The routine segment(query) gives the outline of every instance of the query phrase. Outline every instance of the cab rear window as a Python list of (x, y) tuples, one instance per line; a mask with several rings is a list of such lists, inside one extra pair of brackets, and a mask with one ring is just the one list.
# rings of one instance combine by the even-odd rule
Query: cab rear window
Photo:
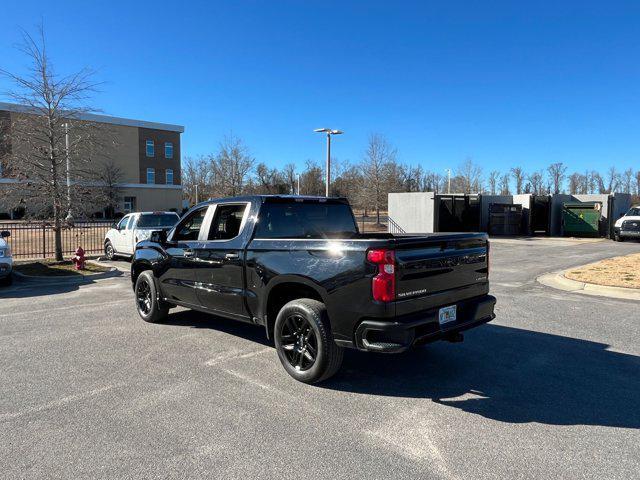
[(305, 239), (338, 238), (354, 238), (359, 234), (350, 207), (344, 204), (308, 203), (267, 203), (262, 206), (255, 235), (256, 238), (271, 238), (275, 239), (282, 238)]
[(137, 224), (137, 228), (169, 227), (173, 226), (177, 222), (179, 218), (177, 214), (149, 214), (145, 215), (141, 215), (139, 219)]

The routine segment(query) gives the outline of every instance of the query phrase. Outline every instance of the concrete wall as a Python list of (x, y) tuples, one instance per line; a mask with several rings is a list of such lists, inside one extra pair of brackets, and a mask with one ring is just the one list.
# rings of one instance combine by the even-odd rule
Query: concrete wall
[(522, 235), (530, 235), (530, 222), (532, 194), (517, 194), (513, 196), (513, 205), (522, 205), (523, 220)]
[(389, 232), (394, 233), (398, 233), (394, 228), (395, 225), (401, 230), (399, 233), (434, 233), (434, 192), (406, 192), (404, 193), (388, 193), (388, 200), (389, 226)]
[[(419, 193), (389, 193), (389, 210), (390, 224), (389, 231), (393, 233), (392, 221), (403, 231), (407, 233), (434, 233), (435, 210), (435, 196), (433, 192), (421, 192)], [(564, 203), (573, 202), (600, 202), (602, 206), (601, 234), (607, 236), (611, 224), (625, 213), (631, 206), (631, 195), (618, 193), (612, 196), (605, 194), (572, 195), (564, 194), (553, 195), (551, 199), (551, 236), (562, 236), (562, 211)], [(519, 195), (481, 195), (481, 231), (487, 231), (489, 222), (489, 207), (492, 203), (517, 204), (523, 206), (523, 228), (522, 233), (526, 235), (531, 233), (529, 230), (532, 194), (521, 194)], [(609, 219), (609, 210), (610, 198), (613, 199), (611, 219)]]

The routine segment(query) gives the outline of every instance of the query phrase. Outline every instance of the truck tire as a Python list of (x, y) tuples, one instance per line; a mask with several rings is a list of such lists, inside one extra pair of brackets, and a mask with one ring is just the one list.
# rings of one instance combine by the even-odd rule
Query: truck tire
[(115, 255), (115, 250), (111, 242), (110, 241), (106, 241), (104, 246), (104, 250), (105, 256), (107, 260), (113, 260), (113, 259)]
[(135, 288), (136, 309), (143, 320), (150, 323), (157, 323), (166, 319), (168, 314), (169, 308), (160, 301), (155, 281), (152, 272), (148, 270), (141, 272), (136, 281)]
[(343, 357), (343, 349), (334, 342), (325, 305), (317, 300), (304, 298), (291, 301), (284, 305), (278, 314), (274, 328), (274, 337), (276, 349), (280, 360), (287, 373), (297, 380), (309, 384), (320, 382), (334, 375), (340, 368)]

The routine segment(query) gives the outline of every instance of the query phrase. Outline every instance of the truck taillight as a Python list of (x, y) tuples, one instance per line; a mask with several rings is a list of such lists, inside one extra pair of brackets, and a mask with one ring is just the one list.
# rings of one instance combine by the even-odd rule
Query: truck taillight
[(392, 302), (395, 298), (395, 256), (394, 251), (383, 249), (372, 249), (367, 252), (367, 260), (378, 266), (378, 274), (372, 280), (372, 294), (374, 300), (384, 302)]

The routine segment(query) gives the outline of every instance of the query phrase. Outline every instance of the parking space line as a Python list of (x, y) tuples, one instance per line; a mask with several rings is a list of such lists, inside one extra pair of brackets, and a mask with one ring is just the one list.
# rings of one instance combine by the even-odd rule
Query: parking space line
[[(0, 318), (7, 317), (14, 317), (18, 315), (29, 315), (52, 312), (55, 311), (60, 311), (72, 309), (76, 309), (80, 306), (76, 305), (66, 305), (68, 306), (50, 308), (37, 310), (22, 311), (18, 311), (10, 313), (4, 314), (0, 314)], [(115, 300), (107, 302), (96, 303), (88, 304), (81, 304), (82, 308), (100, 307), (126, 303), (130, 303), (132, 301), (128, 299), (121, 300)]]
[(64, 397), (57, 400), (40, 405), (27, 408), (17, 412), (0, 414), (0, 421), (11, 420), (32, 413), (37, 413), (46, 410), (67, 405), (67, 404), (82, 400), (86, 398), (98, 395), (119, 386), (125, 385), (123, 384), (113, 384), (72, 395)]
[(244, 350), (233, 350), (221, 353), (221, 354), (205, 362), (205, 366), (215, 366), (230, 360), (237, 359), (241, 359), (248, 358), (262, 354), (267, 352), (273, 350), (273, 349), (269, 347), (262, 348), (264, 349), (246, 351)]

